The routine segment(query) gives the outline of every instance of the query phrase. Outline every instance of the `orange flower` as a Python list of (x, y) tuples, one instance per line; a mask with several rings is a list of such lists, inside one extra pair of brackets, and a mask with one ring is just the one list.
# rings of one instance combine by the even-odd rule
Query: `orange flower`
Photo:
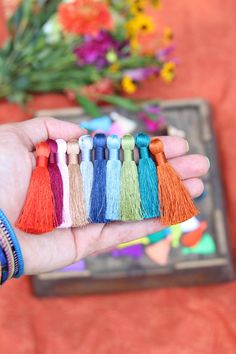
[(75, 0), (68, 3), (62, 3), (59, 7), (58, 12), (59, 16), (59, 20), (61, 24), (65, 31), (75, 34), (82, 35), (95, 35), (102, 29), (112, 29), (112, 18), (106, 3), (101, 0)]

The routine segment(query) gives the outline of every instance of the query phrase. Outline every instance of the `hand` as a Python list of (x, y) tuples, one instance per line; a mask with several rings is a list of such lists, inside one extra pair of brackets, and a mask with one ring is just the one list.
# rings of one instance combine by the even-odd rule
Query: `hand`
[[(134, 222), (116, 222), (108, 224), (91, 224), (83, 228), (65, 229), (58, 229), (50, 233), (41, 235), (30, 235), (14, 228), (21, 247), (25, 264), (25, 274), (35, 274), (55, 270), (66, 266), (92, 253), (105, 250), (123, 242), (129, 241), (160, 230), (162, 227), (156, 219)], [(56, 120), (52, 118), (37, 118), (26, 122), (4, 125), (0, 126), (0, 183), (1, 187), (0, 206), (14, 227), (22, 208), (26, 197), (32, 171), (35, 167), (36, 163), (34, 151), (36, 144), (49, 138), (54, 139), (61, 138), (67, 141), (73, 138), (78, 138), (86, 132), (74, 124)], [(175, 137), (162, 137), (167, 158), (183, 180), (192, 197), (198, 197), (203, 191), (204, 187), (202, 182), (199, 178), (209, 170), (209, 163), (206, 157), (199, 155), (184, 156), (188, 151), (188, 143), (183, 139)]]

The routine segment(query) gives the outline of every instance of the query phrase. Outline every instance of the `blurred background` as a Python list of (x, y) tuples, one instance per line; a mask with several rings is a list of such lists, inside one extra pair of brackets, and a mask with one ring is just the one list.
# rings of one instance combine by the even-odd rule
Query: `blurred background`
[[(154, 256), (153, 264), (132, 258), (127, 264), (127, 271), (136, 265), (144, 267), (147, 277), (149, 269), (153, 269), (155, 261), (157, 278), (151, 286), (163, 288), (144, 289), (140, 280), (137, 292), (117, 291), (114, 268), (109, 285), (111, 292), (113, 287), (116, 291), (110, 294), (95, 294), (101, 292), (98, 284), (93, 294), (78, 296), (78, 286), (73, 287), (74, 277), (69, 292), (65, 290), (63, 279), (53, 288), (52, 282), (56, 275), (34, 279), (34, 293), (31, 280), (26, 277), (18, 281), (12, 281), (1, 289), (0, 303), (1, 315), (1, 327), (0, 335), (2, 352), (10, 353), (39, 354), (55, 353), (96, 353), (100, 354), (145, 353), (235, 353), (236, 335), (236, 321), (235, 281), (221, 284), (195, 286), (198, 284), (232, 279), (233, 275), (231, 257), (236, 251), (234, 236), (236, 229), (234, 210), (236, 195), (234, 181), (236, 177), (234, 137), (236, 121), (234, 117), (234, 106), (236, 87), (233, 43), (236, 39), (235, 16), (236, 4), (233, 0), (229, 0), (223, 4), (218, 0), (205, 1), (199, 0), (197, 4), (186, 0), (175, 2), (168, 0), (162, 0), (161, 4), (154, 4), (157, 8), (152, 13), (153, 21), (162, 32), (166, 28), (166, 38), (171, 40), (174, 50), (171, 60), (174, 65), (174, 77), (168, 75), (173, 73), (173, 65), (164, 77), (158, 72), (157, 76), (137, 84), (135, 80), (128, 84), (128, 88), (135, 86), (135, 92), (125, 92), (127, 97), (158, 99), (166, 122), (166, 128), (174, 127), (179, 135), (185, 133), (192, 144), (193, 152), (202, 152), (210, 155), (213, 171), (206, 177), (207, 195), (198, 201), (204, 210), (194, 229), (206, 221), (212, 241), (209, 253), (199, 252), (192, 252), (172, 247), (162, 265)], [(74, 117), (70, 108), (77, 106), (74, 95), (66, 93), (35, 93), (22, 107), (17, 96), (3, 97), (0, 102), (0, 123), (19, 121), (51, 110), (62, 119), (69, 116)], [(0, 0), (0, 44), (4, 44), (9, 35), (7, 28), (6, 21), (16, 8), (16, 1)], [(88, 259), (86, 268), (92, 278), (93, 272), (98, 266), (107, 268), (107, 254), (101, 260)], [(177, 274), (174, 266), (184, 261), (191, 262), (181, 278)], [(35, 292), (41, 295), (70, 293), (70, 297), (37, 298)], [(201, 139), (203, 120), (210, 131), (210, 138)], [(200, 272), (192, 266), (193, 262), (209, 262)], [(134, 122), (133, 113), (118, 110), (121, 115)], [(88, 116), (78, 112), (75, 117), (80, 121), (86, 121)], [(182, 127), (192, 119), (195, 125), (185, 131)], [(224, 261), (225, 267), (213, 269), (219, 259)], [(150, 131), (150, 126), (138, 120), (137, 124)], [(172, 275), (171, 282), (168, 276), (163, 283), (163, 268), (167, 275)], [(223, 181), (223, 198), (221, 198), (220, 173)], [(216, 137), (216, 143), (211, 132), (211, 123)], [(217, 186), (217, 190), (212, 192), (212, 185)], [(154, 39), (149, 37), (146, 42), (150, 43)], [(228, 233), (232, 250), (228, 245)], [(151, 133), (164, 133), (160, 130)], [(166, 246), (160, 252), (166, 252)], [(115, 266), (120, 267), (116, 260)], [(183, 284), (190, 285), (183, 288)], [(217, 162), (219, 156), (219, 168)], [(217, 176), (213, 181), (213, 175)], [(217, 224), (220, 218), (222, 222)]]

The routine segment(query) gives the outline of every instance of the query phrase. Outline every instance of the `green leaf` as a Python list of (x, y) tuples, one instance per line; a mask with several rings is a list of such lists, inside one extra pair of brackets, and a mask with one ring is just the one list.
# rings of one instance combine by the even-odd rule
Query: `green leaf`
[(86, 97), (82, 95), (76, 95), (76, 98), (78, 102), (82, 107), (86, 113), (90, 116), (94, 118), (102, 116), (102, 113), (98, 106), (91, 101), (91, 100)]
[(134, 103), (131, 99), (127, 99), (123, 97), (112, 95), (103, 95), (101, 96), (102, 100), (115, 106), (117, 106), (124, 109), (128, 111), (135, 112), (139, 112), (140, 110), (140, 106), (138, 103)]

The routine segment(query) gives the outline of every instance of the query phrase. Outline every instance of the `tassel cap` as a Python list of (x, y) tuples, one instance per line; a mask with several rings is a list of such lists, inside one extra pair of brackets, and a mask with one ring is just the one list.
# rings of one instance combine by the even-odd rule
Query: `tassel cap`
[(159, 166), (167, 162), (167, 160), (164, 151), (164, 146), (162, 142), (159, 138), (155, 137), (153, 137), (149, 146), (150, 151), (152, 154), (154, 158), (157, 165)]

